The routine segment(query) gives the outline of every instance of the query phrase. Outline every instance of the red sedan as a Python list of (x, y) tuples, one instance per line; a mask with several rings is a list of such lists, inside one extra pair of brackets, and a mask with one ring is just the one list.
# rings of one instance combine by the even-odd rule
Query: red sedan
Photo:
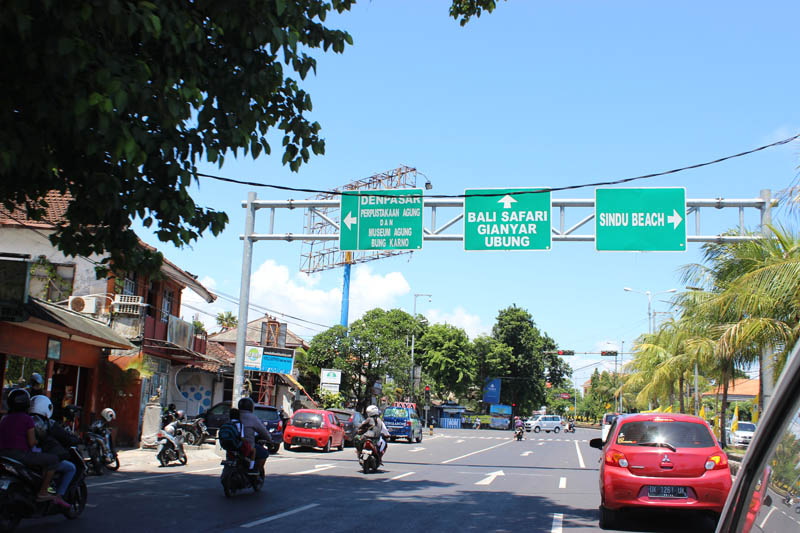
[(300, 409), (295, 412), (284, 431), (283, 436), (285, 449), (290, 450), (294, 446), (302, 446), (322, 448), (323, 452), (329, 452), (332, 446), (341, 451), (344, 447), (345, 433), (334, 414), (326, 410), (314, 409)]
[(604, 459), (601, 463), (599, 486), (601, 494), (600, 527), (613, 529), (620, 509), (664, 508), (705, 511), (719, 517), (732, 483), (727, 456), (716, 441), (707, 423), (701, 418), (689, 415), (649, 413), (620, 416), (611, 428), (605, 443), (600, 439), (592, 439), (589, 445), (604, 451)]

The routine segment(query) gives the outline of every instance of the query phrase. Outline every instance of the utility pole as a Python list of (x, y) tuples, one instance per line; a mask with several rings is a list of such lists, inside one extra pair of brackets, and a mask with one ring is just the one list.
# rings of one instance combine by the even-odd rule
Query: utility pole
[[(415, 363), (414, 359), (415, 339), (415, 331), (416, 330), (412, 331), (411, 348), (411, 356), (410, 383), (411, 399), (413, 403), (415, 394)], [(415, 322), (416, 320), (416, 305), (417, 297), (422, 296), (427, 296), (431, 302), (432, 296), (431, 294), (414, 294), (413, 315)]]

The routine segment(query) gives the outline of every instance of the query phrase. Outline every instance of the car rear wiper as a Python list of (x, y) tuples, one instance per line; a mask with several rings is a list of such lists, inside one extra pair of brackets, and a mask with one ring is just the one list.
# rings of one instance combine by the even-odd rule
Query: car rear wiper
[(674, 446), (668, 443), (664, 442), (639, 442), (641, 443), (637, 443), (637, 445), (642, 446), (658, 446), (670, 448), (669, 449), (674, 452), (677, 452), (677, 448)]

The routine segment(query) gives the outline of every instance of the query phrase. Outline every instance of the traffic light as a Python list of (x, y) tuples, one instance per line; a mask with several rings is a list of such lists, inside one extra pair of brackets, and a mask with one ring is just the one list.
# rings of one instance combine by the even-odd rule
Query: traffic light
[(424, 396), (426, 404), (430, 404), (431, 398), (430, 386), (426, 385), (424, 389)]
[(618, 354), (619, 353), (615, 350), (610, 350), (606, 351), (601, 351), (601, 356), (603, 356), (616, 357)]
[(557, 353), (560, 356), (571, 356), (575, 354), (576, 353), (572, 350), (558, 350)]

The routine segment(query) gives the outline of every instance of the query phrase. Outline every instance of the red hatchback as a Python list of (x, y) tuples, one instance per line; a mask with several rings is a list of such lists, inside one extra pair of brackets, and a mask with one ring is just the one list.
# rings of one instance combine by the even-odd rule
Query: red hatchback
[(300, 409), (294, 413), (283, 433), (284, 447), (288, 451), (294, 446), (320, 447), (325, 452), (329, 452), (332, 446), (339, 450), (343, 449), (345, 436), (344, 431), (334, 414), (326, 410), (314, 409)]
[(600, 449), (605, 453), (601, 464), (599, 485), (601, 494), (600, 528), (614, 528), (618, 510), (634, 508), (663, 508), (707, 511), (719, 517), (732, 484), (727, 456), (720, 447), (704, 419), (690, 415), (649, 413), (620, 416), (612, 426), (605, 443), (599, 438), (590, 440), (590, 446)]

